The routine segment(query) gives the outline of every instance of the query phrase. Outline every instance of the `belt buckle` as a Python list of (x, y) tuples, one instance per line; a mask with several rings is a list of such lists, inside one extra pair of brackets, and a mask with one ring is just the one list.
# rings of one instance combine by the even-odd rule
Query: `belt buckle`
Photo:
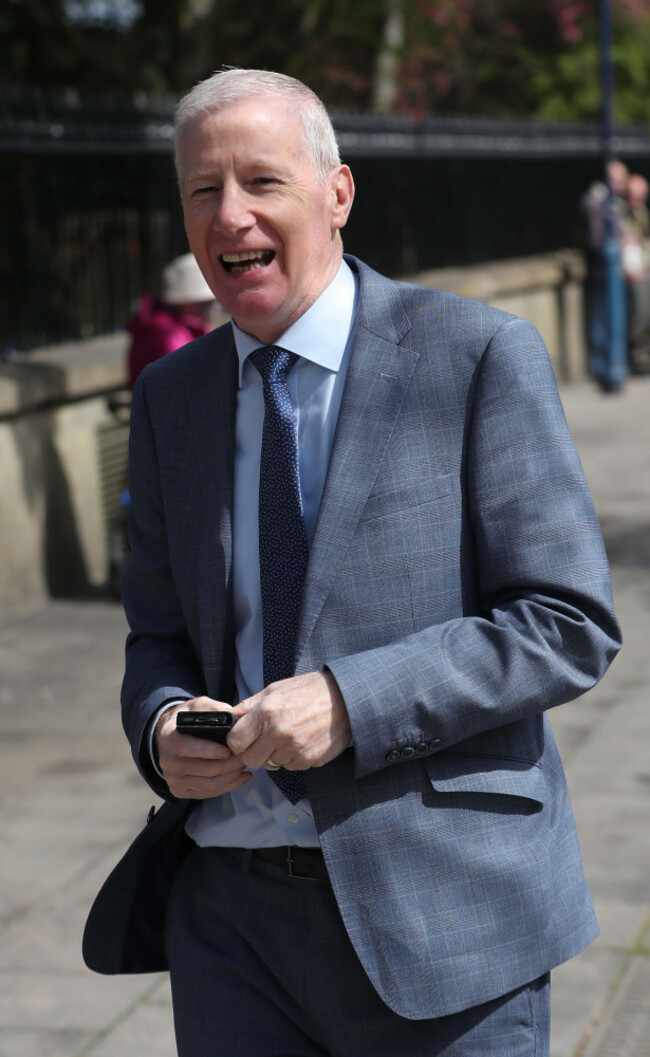
[(294, 861), (293, 857), (292, 846), (286, 846), (287, 856), (286, 854), (287, 872), (288, 876), (295, 879), (316, 881), (319, 879), (315, 877), (310, 877), (307, 875), (300, 874), (294, 871)]
[(287, 873), (289, 877), (296, 878), (300, 878), (300, 875), (294, 872), (294, 863), (292, 850), (292, 846), (286, 846), (286, 853)]

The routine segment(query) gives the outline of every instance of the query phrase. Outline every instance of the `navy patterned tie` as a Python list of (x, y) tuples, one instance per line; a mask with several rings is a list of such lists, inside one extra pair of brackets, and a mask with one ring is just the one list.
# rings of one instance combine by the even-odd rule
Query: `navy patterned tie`
[[(296, 639), (303, 586), (308, 556), (308, 548), (302, 511), (297, 444), (297, 433), (293, 407), (286, 383), (288, 374), (298, 358), (296, 354), (275, 346), (266, 346), (253, 351), (249, 358), (262, 378), (265, 409), (262, 443), (259, 492), (259, 549), (263, 626), (263, 664), (265, 685), (292, 676), (294, 672)], [(303, 772), (282, 769), (268, 772), (274, 782), (293, 805), (307, 794)]]

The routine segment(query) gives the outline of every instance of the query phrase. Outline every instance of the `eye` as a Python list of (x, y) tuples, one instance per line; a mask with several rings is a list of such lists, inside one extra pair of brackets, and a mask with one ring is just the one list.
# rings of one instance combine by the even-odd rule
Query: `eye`
[(250, 182), (251, 186), (255, 188), (261, 188), (276, 184), (280, 181), (275, 177), (269, 176), (264, 176), (254, 177)]
[(191, 193), (192, 197), (201, 197), (219, 192), (219, 188), (213, 185), (207, 185), (195, 188)]

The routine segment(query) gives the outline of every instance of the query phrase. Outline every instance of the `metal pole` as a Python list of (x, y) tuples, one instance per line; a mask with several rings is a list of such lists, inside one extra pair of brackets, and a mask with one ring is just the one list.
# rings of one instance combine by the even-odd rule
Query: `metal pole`
[(626, 291), (621, 262), (618, 209), (608, 172), (609, 163), (613, 158), (613, 117), (614, 97), (613, 30), (611, 0), (599, 0), (600, 60), (602, 108), (602, 139), (604, 174), (608, 190), (605, 217), (605, 236), (602, 249), (606, 310), (606, 328), (607, 340), (602, 363), (597, 367), (597, 378), (602, 388), (607, 392), (620, 392), (627, 374), (627, 338)]

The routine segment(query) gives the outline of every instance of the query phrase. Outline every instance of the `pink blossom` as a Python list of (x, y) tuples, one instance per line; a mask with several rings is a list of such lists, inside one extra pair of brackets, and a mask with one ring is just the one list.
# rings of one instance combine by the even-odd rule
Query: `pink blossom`
[(642, 20), (650, 15), (650, 4), (649, 0), (616, 0), (617, 5), (631, 20), (636, 21)]

